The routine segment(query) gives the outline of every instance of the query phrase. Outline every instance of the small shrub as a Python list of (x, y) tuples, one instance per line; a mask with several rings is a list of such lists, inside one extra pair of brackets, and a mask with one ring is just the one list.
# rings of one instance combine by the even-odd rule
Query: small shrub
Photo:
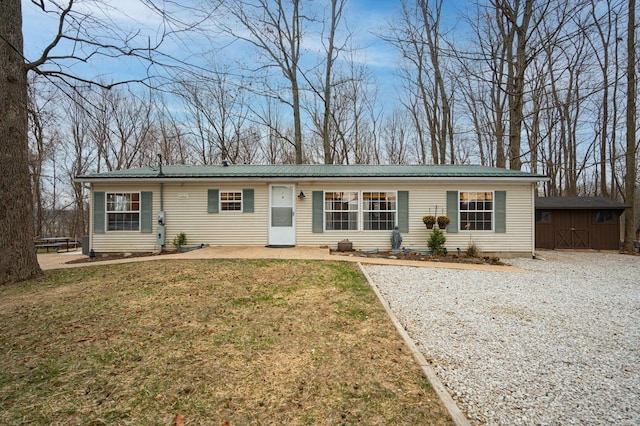
[(480, 257), (480, 251), (475, 243), (476, 242), (471, 241), (466, 251), (466, 255), (469, 257)]
[(187, 243), (187, 237), (185, 233), (183, 232), (179, 232), (173, 240), (173, 244), (178, 250), (184, 245)]
[(428, 241), (428, 246), (431, 251), (436, 255), (441, 255), (444, 251), (444, 245), (446, 241), (446, 237), (442, 231), (438, 228), (434, 228), (433, 232), (430, 237)]

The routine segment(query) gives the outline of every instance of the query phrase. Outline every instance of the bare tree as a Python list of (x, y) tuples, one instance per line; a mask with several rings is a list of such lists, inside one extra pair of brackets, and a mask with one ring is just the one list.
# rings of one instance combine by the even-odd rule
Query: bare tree
[(433, 71), (434, 84), (435, 88), (435, 96), (440, 99), (438, 107), (441, 111), (438, 139), (438, 143), (440, 150), (439, 155), (440, 163), (445, 165), (446, 150), (448, 144), (450, 147), (450, 162), (452, 165), (455, 161), (455, 156), (453, 150), (453, 121), (449, 95), (444, 82), (439, 43), (441, 38), (440, 31), (440, 22), (443, 0), (439, 0), (434, 6), (431, 6), (429, 0), (417, 0), (417, 5), (419, 9), (424, 27), (429, 55)]
[[(83, 77), (71, 71), (69, 67), (73, 63), (89, 61), (96, 57), (117, 59), (125, 58), (139, 60), (152, 65), (159, 57), (155, 53), (158, 47), (180, 27), (179, 32), (183, 30), (182, 23), (170, 19), (166, 11), (150, 2), (143, 2), (161, 21), (159, 30), (152, 33), (158, 37), (151, 39), (151, 33), (147, 34), (125, 31), (108, 18), (93, 16), (90, 12), (74, 9), (74, 0), (64, 3), (42, 0), (23, 2), (19, 0), (5, 0), (0, 8), (0, 69), (0, 93), (3, 93), (0, 118), (0, 136), (3, 145), (0, 151), (0, 242), (0, 283), (20, 281), (39, 274), (40, 270), (33, 244), (34, 231), (33, 224), (32, 190), (29, 182), (27, 104), (27, 72), (34, 72), (65, 84), (85, 83), (113, 87), (115, 83), (99, 83), (91, 77)], [(25, 59), (23, 55), (22, 20), (22, 4), (56, 15), (58, 21), (57, 32), (49, 43), (35, 59)], [(148, 75), (134, 81), (149, 82)]]
[(415, 130), (416, 138), (415, 142), (412, 147), (415, 153), (415, 157), (417, 160), (418, 164), (429, 164), (430, 160), (430, 156), (428, 154), (428, 143), (425, 130), (426, 125), (419, 100), (414, 96), (408, 96), (408, 100), (400, 100), (409, 113), (411, 118), (412, 126)]
[(634, 251), (633, 243), (635, 239), (636, 231), (636, 208), (635, 204), (637, 167), (636, 112), (636, 95), (637, 91), (636, 74), (636, 41), (635, 37), (636, 23), (635, 13), (636, 4), (636, 0), (629, 0), (628, 9), (627, 38), (627, 95), (626, 112), (626, 152), (625, 156), (626, 164), (625, 189), (625, 201), (629, 207), (625, 212), (625, 227), (623, 248), (627, 251)]
[(71, 191), (73, 207), (72, 213), (71, 236), (77, 240), (88, 232), (88, 209), (86, 204), (85, 189), (82, 183), (75, 181), (74, 177), (88, 172), (95, 159), (96, 148), (90, 144), (88, 132), (88, 122), (90, 118), (86, 103), (86, 96), (80, 91), (72, 95), (65, 106), (65, 111), (69, 128), (69, 135), (61, 146), (68, 160), (62, 165), (66, 171), (66, 178), (71, 184)]
[(323, 36), (323, 43), (326, 53), (323, 81), (321, 90), (314, 90), (319, 94), (323, 104), (322, 119), (322, 126), (320, 131), (320, 135), (322, 140), (324, 164), (333, 164), (333, 148), (331, 127), (332, 103), (333, 86), (337, 83), (334, 80), (334, 65), (342, 48), (336, 44), (336, 34), (341, 21), (346, 0), (331, 0), (331, 11), (329, 21), (329, 29), (325, 40)]
[(268, 87), (266, 95), (275, 98), (292, 107), (294, 135), (292, 142), (295, 152), (295, 162), (299, 164), (303, 162), (303, 146), (301, 104), (300, 71), (301, 46), (305, 16), (301, 12), (301, 0), (235, 0), (223, 3), (223, 9), (229, 17), (234, 18), (230, 24), (226, 19), (220, 25), (224, 32), (255, 47), (262, 54), (263, 60), (262, 66), (252, 70), (275, 68), (280, 71), (287, 84), (290, 97), (283, 97), (281, 89), (276, 87)]
[[(604, 0), (607, 6), (604, 14), (601, 18), (596, 11), (598, 8), (595, 0), (591, 0), (590, 9), (590, 15), (600, 43), (600, 49), (593, 47), (593, 51), (602, 75), (602, 94), (600, 128), (599, 172), (596, 176), (599, 181), (599, 190), (601, 195), (607, 196), (608, 192), (607, 183), (607, 151), (609, 134), (610, 118), (609, 106), (610, 100), (609, 96), (610, 84), (609, 69), (610, 71), (610, 51), (612, 39), (614, 12), (611, 0)], [(593, 44), (588, 34), (586, 36), (587, 40)]]
[(409, 130), (412, 126), (409, 126), (410, 116), (404, 111), (396, 110), (388, 117), (382, 130), (385, 147), (385, 156), (388, 164), (407, 164), (409, 161), (409, 147), (411, 135)]
[(525, 81), (525, 72), (532, 59), (529, 50), (533, 31), (545, 16), (545, 10), (540, 11), (534, 18), (534, 8), (535, 0), (525, 0), (523, 5), (520, 0), (490, 0), (496, 14), (496, 21), (505, 47), (508, 71), (507, 76), (507, 88), (509, 108), (509, 165), (511, 169), (520, 170), (522, 166), (521, 155), (521, 138), (522, 124), (524, 119), (523, 112)]
[(547, 58), (547, 77), (550, 81), (550, 107), (555, 108), (557, 112), (558, 135), (560, 147), (561, 164), (564, 176), (562, 195), (578, 195), (578, 186), (580, 175), (585, 171), (585, 163), (594, 144), (586, 150), (586, 154), (579, 158), (578, 147), (580, 145), (578, 127), (580, 120), (582, 101), (581, 88), (585, 87), (583, 73), (586, 60), (586, 43), (584, 37), (573, 37), (560, 49), (554, 49), (550, 44), (545, 47)]
[(45, 235), (45, 219), (48, 215), (47, 212), (52, 210), (45, 203), (45, 186), (47, 182), (51, 182), (51, 177), (47, 175), (47, 167), (53, 159), (56, 142), (58, 138), (57, 131), (57, 121), (53, 110), (53, 106), (57, 92), (50, 87), (47, 87), (46, 83), (34, 75), (29, 78), (28, 94), (29, 140), (29, 162), (33, 195), (35, 235), (40, 236)]
[(4, 1), (0, 10), (0, 87), (0, 93), (3, 93), (0, 118), (0, 171), (0, 247), (0, 284), (24, 280), (40, 274), (40, 270), (33, 245), (34, 234), (32, 197), (28, 159), (27, 76), (25, 70), (25, 63), (22, 55), (23, 49), (21, 0), (16, 0)]
[(187, 138), (186, 131), (180, 120), (176, 117), (176, 113), (167, 105), (167, 101), (161, 97), (154, 98), (154, 109), (157, 115), (154, 121), (157, 126), (156, 130), (157, 136), (157, 149), (154, 151), (162, 156), (163, 161), (167, 164), (187, 164), (192, 156), (187, 147)]
[(91, 102), (85, 103), (86, 108), (90, 113), (91, 120), (88, 125), (91, 137), (98, 150), (98, 163), (110, 171), (123, 169), (146, 164), (150, 158), (155, 159), (155, 153), (147, 152), (152, 144), (149, 138), (153, 136), (151, 132), (154, 126), (152, 114), (152, 101), (145, 99), (139, 99), (116, 88), (109, 90), (101, 88), (97, 96), (91, 98)]
[[(567, 19), (569, 3), (554, 0), (543, 2), (532, 0), (490, 0), (484, 3), (478, 2), (475, 8), (470, 10), (467, 20), (477, 40), (469, 50), (457, 48), (457, 55), (465, 70), (464, 75), (470, 75), (469, 84), (475, 85), (474, 93), (485, 93), (489, 101), (483, 101), (492, 116), (487, 123), (492, 132), (491, 136), (495, 141), (496, 166), (520, 170), (527, 153), (522, 150), (522, 138), (526, 118), (525, 114), (528, 91), (532, 89), (527, 78), (527, 69), (546, 46), (555, 44), (557, 37), (557, 32), (564, 28), (564, 23)], [(554, 31), (543, 31), (542, 24), (550, 19), (553, 23), (548, 25)], [(486, 84), (489, 88), (483, 91), (478, 88)]]
[(263, 151), (262, 146), (262, 139), (260, 134), (260, 130), (257, 125), (249, 125), (243, 127), (239, 135), (238, 134), (239, 141), (237, 149), (236, 162), (240, 164), (256, 164), (262, 162), (262, 155)]
[(331, 114), (331, 124), (333, 136), (331, 140), (333, 161), (336, 164), (364, 164), (374, 162), (375, 140), (374, 127), (379, 117), (376, 117), (375, 105), (377, 93), (370, 90), (374, 82), (368, 70), (353, 58), (354, 52), (351, 52), (349, 61), (338, 77), (343, 83), (334, 88), (334, 96)]
[(269, 164), (286, 164), (295, 163), (295, 151), (294, 153), (292, 147), (288, 142), (291, 129), (286, 121), (283, 117), (283, 113), (281, 110), (281, 103), (269, 97), (258, 113), (265, 125), (266, 130), (263, 138), (266, 139), (262, 144), (263, 154), (264, 160)]
[[(451, 95), (446, 85), (440, 45), (442, 38), (440, 24), (443, 0), (436, 0), (434, 5), (428, 0), (416, 0), (415, 3), (402, 2), (401, 20), (391, 25), (392, 37), (382, 37), (399, 49), (406, 63), (403, 74), (404, 79), (408, 87), (407, 95), (409, 99), (404, 103), (413, 111), (415, 127), (422, 135), (423, 125), (429, 136), (431, 158), (435, 164), (445, 164), (447, 160), (447, 150), (449, 150), (449, 162), (454, 163), (453, 142), (453, 122), (451, 104)], [(426, 156), (422, 154), (422, 162), (426, 161)], [(422, 111), (418, 113), (417, 106), (421, 106)], [(425, 140), (421, 140), (421, 146), (425, 146)], [(415, 102), (411, 98), (418, 99), (419, 103)]]
[(176, 91), (183, 100), (191, 122), (196, 123), (190, 135), (195, 139), (194, 144), (198, 149), (200, 160), (204, 164), (208, 164), (228, 160), (232, 162), (238, 162), (242, 142), (248, 122), (249, 108), (246, 94), (241, 81), (233, 82), (227, 70), (218, 70), (214, 68), (209, 75), (199, 77), (191, 81), (184, 81), (179, 83)]

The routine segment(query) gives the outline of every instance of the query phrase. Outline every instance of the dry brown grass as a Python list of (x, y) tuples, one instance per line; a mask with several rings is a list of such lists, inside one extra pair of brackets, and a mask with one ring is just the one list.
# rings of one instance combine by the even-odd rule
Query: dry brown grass
[(184, 416), (185, 425), (308, 424), (450, 424), (448, 414), (426, 381), (355, 264), (336, 262), (210, 260), (206, 261), (162, 261), (100, 266), (48, 272), (42, 279), (0, 288), (0, 424), (125, 424), (170, 425), (176, 416)]

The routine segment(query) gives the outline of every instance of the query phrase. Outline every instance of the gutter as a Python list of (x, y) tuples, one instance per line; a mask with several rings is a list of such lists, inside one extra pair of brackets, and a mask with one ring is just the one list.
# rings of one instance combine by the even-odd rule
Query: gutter
[(293, 181), (300, 182), (327, 181), (337, 180), (341, 181), (350, 180), (360, 180), (374, 182), (418, 182), (422, 183), (437, 182), (477, 182), (526, 183), (548, 182), (550, 179), (546, 177), (513, 177), (479, 176), (447, 177), (441, 176), (436, 177), (424, 176), (332, 176), (328, 177), (322, 176), (286, 176), (210, 176), (196, 177), (192, 176), (178, 177), (134, 176), (123, 176), (121, 177), (76, 177), (73, 181), (95, 183), (129, 183), (137, 181), (152, 182), (187, 182), (191, 183), (202, 182), (226, 182), (249, 181), (280, 182), (289, 182)]

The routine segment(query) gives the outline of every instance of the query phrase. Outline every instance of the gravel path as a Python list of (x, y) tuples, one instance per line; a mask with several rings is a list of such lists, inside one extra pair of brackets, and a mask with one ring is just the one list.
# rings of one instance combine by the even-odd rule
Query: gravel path
[(640, 425), (640, 257), (600, 253), (543, 252), (546, 260), (512, 259), (508, 262), (529, 272), (522, 273), (469, 271), (422, 268), (364, 265), (365, 269), (458, 404), (473, 424), (527, 425), (604, 424)]

